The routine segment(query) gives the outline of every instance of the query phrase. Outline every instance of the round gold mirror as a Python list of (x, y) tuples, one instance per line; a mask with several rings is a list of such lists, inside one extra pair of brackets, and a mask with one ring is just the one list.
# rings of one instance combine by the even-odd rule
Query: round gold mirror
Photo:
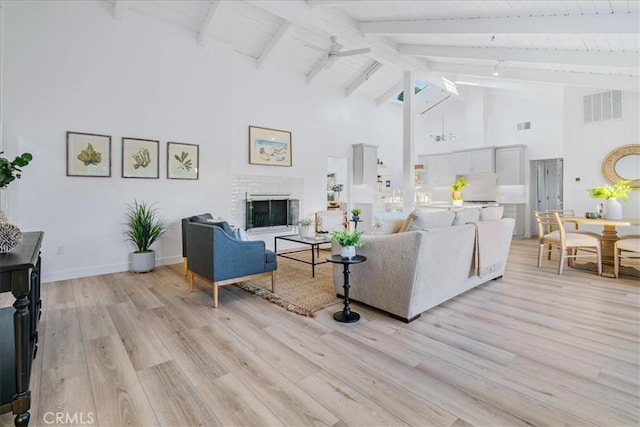
[(630, 186), (637, 189), (640, 188), (640, 144), (629, 144), (617, 148), (608, 153), (602, 163), (602, 173), (605, 178), (610, 184), (614, 184), (621, 179), (630, 180)]

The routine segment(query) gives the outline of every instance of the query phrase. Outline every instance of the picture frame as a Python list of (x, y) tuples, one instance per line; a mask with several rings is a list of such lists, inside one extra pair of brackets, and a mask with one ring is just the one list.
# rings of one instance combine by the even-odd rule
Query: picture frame
[(111, 136), (107, 135), (66, 131), (66, 175), (80, 177), (111, 177)]
[(178, 179), (195, 180), (199, 179), (199, 145), (193, 144), (174, 142), (167, 142), (167, 179)]
[(154, 140), (126, 137), (122, 137), (122, 178), (129, 178), (159, 179), (159, 140)]
[(281, 166), (292, 167), (292, 135), (289, 131), (266, 128), (253, 126), (249, 126), (249, 163), (257, 165)]

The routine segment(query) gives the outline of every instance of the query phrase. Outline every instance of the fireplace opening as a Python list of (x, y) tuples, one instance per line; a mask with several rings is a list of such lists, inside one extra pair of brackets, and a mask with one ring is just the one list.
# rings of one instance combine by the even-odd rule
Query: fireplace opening
[(261, 228), (264, 231), (289, 229), (298, 218), (298, 211), (299, 201), (296, 199), (291, 199), (288, 194), (247, 194), (246, 203), (246, 224), (245, 229), (256, 231)]

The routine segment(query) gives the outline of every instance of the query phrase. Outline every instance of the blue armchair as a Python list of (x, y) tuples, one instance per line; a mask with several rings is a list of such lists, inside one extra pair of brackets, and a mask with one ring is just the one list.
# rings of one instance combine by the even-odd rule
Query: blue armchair
[(221, 226), (189, 222), (186, 226), (186, 251), (190, 292), (194, 289), (194, 279), (196, 275), (206, 281), (211, 283), (213, 287), (213, 307), (218, 308), (218, 287), (251, 279), (266, 273), (271, 273), (272, 291), (275, 291), (275, 272), (277, 268), (276, 256), (274, 252), (265, 248), (265, 243), (261, 241), (241, 241), (236, 239)]
[(197, 215), (181, 219), (182, 239), (182, 243), (183, 265), (184, 275), (187, 276), (188, 266), (187, 254), (186, 239), (186, 225), (192, 222), (195, 222), (210, 225), (218, 225), (223, 226), (228, 233), (231, 233), (231, 229), (229, 225), (225, 221), (214, 222), (213, 217), (211, 213), (205, 213)]

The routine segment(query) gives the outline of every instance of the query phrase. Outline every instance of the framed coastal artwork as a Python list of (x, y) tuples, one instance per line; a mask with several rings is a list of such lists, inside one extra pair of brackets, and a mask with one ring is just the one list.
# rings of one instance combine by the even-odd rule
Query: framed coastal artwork
[(249, 126), (249, 163), (259, 165), (282, 166), (292, 166), (292, 141), (291, 132), (287, 131), (251, 126)]
[(159, 179), (159, 140), (153, 140), (124, 137), (122, 139), (122, 178), (142, 178)]
[(167, 142), (167, 179), (176, 179), (197, 180), (199, 177), (199, 146), (200, 145), (174, 142)]
[(75, 132), (68, 131), (66, 134), (66, 164), (67, 168), (66, 173), (67, 176), (95, 177), (111, 177), (111, 135), (105, 135)]

